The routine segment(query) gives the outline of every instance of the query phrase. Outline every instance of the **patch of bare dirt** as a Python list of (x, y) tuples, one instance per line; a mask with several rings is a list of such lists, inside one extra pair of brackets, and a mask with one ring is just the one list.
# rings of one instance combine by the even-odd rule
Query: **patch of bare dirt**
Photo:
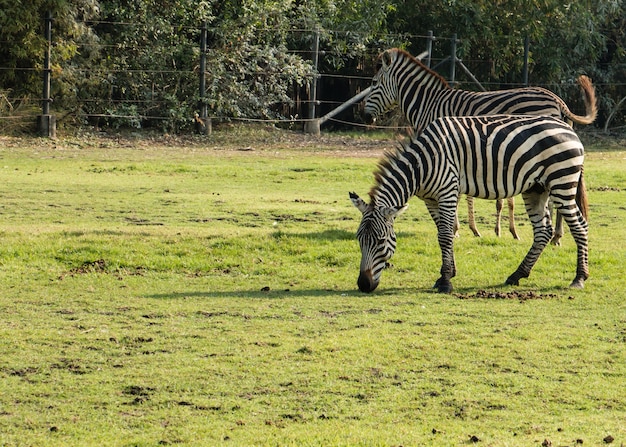
[(107, 261), (103, 259), (98, 259), (94, 261), (85, 261), (80, 266), (72, 268), (68, 271), (60, 275), (58, 279), (62, 280), (67, 277), (74, 277), (79, 275), (94, 274), (92, 273), (101, 274), (115, 274), (119, 280), (123, 279), (123, 276), (142, 276), (145, 274), (146, 268), (142, 266), (138, 266), (133, 268), (117, 268), (113, 269)]
[(220, 151), (231, 151), (243, 154), (250, 153), (258, 153), (272, 154), (278, 151), (302, 151), (317, 153), (321, 152), (340, 157), (369, 157), (378, 158), (387, 150), (392, 150), (407, 136), (403, 133), (385, 132), (372, 132), (366, 129), (361, 132), (347, 133), (324, 131), (318, 136), (304, 133), (300, 130), (288, 130), (269, 125), (223, 123), (215, 126), (211, 135), (185, 134), (165, 134), (152, 131), (133, 132), (129, 131), (99, 131), (92, 129), (82, 129), (72, 134), (60, 135), (55, 139), (43, 139), (26, 136), (20, 137), (0, 136), (0, 144), (5, 148), (27, 148), (45, 154), (52, 152), (57, 156), (62, 152), (67, 155), (89, 149), (128, 149), (146, 152), (183, 149), (194, 153)]
[(558, 295), (551, 293), (544, 293), (544, 294), (531, 291), (514, 291), (504, 292), (480, 290), (473, 294), (455, 294), (455, 296), (461, 299), (511, 299), (518, 300), (521, 302), (529, 300), (556, 298)]
[(84, 262), (81, 266), (71, 269), (69, 272), (70, 275), (75, 275), (93, 273), (105, 273), (107, 270), (107, 262), (103, 259), (97, 259), (99, 260)]

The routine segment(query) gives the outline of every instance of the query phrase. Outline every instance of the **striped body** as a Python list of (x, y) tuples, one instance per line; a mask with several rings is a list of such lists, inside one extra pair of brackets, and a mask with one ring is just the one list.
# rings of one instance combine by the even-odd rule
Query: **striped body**
[(440, 75), (426, 67), (422, 63), (405, 51), (398, 49), (390, 49), (381, 54), (381, 67), (374, 77), (371, 89), (365, 103), (364, 112), (367, 120), (371, 121), (398, 104), (414, 130), (419, 133), (432, 121), (441, 116), (473, 116), (497, 114), (543, 115), (571, 121), (582, 124), (590, 124), (595, 120), (597, 113), (595, 94), (590, 79), (583, 75), (578, 80), (584, 92), (587, 116), (579, 116), (572, 113), (563, 100), (551, 91), (537, 87), (532, 87), (486, 92), (477, 92), (452, 89)]
[(377, 287), (384, 266), (395, 250), (395, 238), (392, 222), (413, 195), (424, 201), (438, 229), (438, 239), (442, 254), (441, 276), (435, 284), (439, 291), (446, 292), (453, 290), (450, 280), (456, 273), (453, 251), (454, 223), (459, 195), (463, 194), (484, 199), (503, 199), (522, 194), (533, 228), (534, 236), (533, 245), (519, 267), (507, 280), (506, 284), (518, 284), (520, 278), (527, 277), (539, 256), (552, 236), (552, 227), (547, 205), (549, 198), (568, 224), (578, 248), (577, 272), (572, 287), (582, 287), (588, 275), (586, 196), (582, 179), (584, 148), (571, 127), (556, 118), (498, 115), (474, 117), (445, 117), (437, 119), (426, 127), (422, 134), (413, 138), (409, 144), (383, 159), (376, 174), (376, 184), (370, 192), (371, 202), (367, 204), (355, 194), (351, 194), (352, 202), (364, 213), (357, 236), (361, 245), (362, 258), (358, 284), (361, 291), (370, 292)]
[[(552, 92), (543, 88), (533, 87), (487, 92), (476, 92), (452, 89), (440, 75), (426, 67), (422, 63), (405, 51), (391, 48), (380, 55), (381, 67), (373, 79), (371, 90), (366, 100), (364, 110), (366, 121), (373, 122), (375, 118), (398, 104), (414, 130), (419, 134), (432, 121), (443, 116), (473, 116), (499, 114), (550, 116), (582, 124), (590, 124), (595, 120), (597, 113), (595, 94), (591, 81), (585, 76), (581, 76), (578, 80), (585, 96), (586, 116), (579, 116), (572, 113), (562, 99)], [(514, 202), (509, 198), (509, 228), (514, 237), (518, 239), (514, 222)], [(473, 218), (473, 202), (470, 195), (468, 202), (470, 226), (475, 236), (480, 236)], [(500, 235), (500, 215), (502, 204), (500, 199), (497, 205), (496, 235)], [(563, 232), (559, 217), (553, 243), (558, 244)], [(454, 229), (458, 230), (458, 220)]]

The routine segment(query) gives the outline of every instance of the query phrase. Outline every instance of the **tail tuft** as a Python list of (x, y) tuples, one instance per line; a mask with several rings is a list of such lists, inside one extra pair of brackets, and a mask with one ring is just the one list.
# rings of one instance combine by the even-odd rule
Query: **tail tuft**
[(583, 93), (585, 106), (585, 116), (579, 116), (571, 113), (567, 114), (569, 119), (579, 124), (590, 124), (594, 122), (597, 116), (598, 111), (597, 106), (597, 102), (595, 93), (595, 89), (590, 78), (585, 75), (580, 75), (577, 81), (581, 88)]

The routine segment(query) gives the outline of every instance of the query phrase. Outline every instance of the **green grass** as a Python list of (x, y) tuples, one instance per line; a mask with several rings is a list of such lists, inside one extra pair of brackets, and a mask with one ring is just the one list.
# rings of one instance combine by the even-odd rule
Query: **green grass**
[[(590, 277), (584, 290), (567, 289), (575, 270), (576, 248), (567, 230), (561, 247), (547, 248), (530, 276), (518, 288), (501, 285), (530, 247), (532, 230), (517, 199), (520, 241), (492, 235), (494, 202), (475, 201), (483, 238), (474, 238), (465, 224), (455, 245), (458, 271), (453, 295), (438, 295), (430, 289), (438, 275), (440, 259), (435, 227), (417, 199), (397, 222), (398, 249), (376, 292), (366, 296), (355, 290), (360, 252), (354, 236), (360, 216), (348, 199), (348, 190), (367, 194), (380, 148), (393, 146), (393, 141), (343, 136), (318, 140), (270, 129), (253, 135), (236, 129), (198, 141), (146, 140), (76, 137), (61, 141), (0, 139), (0, 313), (0, 445), (68, 446), (239, 445), (356, 446), (441, 445), (539, 446), (547, 439), (554, 445), (603, 445), (610, 435), (614, 445), (626, 445), (626, 247), (626, 152), (595, 146), (587, 155), (585, 173), (591, 204), (590, 235)], [(467, 221), (464, 203), (460, 208), (461, 221)]]

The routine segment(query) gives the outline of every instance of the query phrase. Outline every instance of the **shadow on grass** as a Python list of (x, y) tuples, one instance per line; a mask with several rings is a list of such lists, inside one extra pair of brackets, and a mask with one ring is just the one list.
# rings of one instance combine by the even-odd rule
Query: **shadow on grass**
[(352, 297), (356, 298), (367, 296), (355, 289), (347, 290), (326, 290), (322, 289), (298, 290), (276, 289), (278, 290), (247, 290), (225, 291), (201, 291), (179, 292), (165, 293), (146, 295), (146, 298), (161, 299), (201, 298), (212, 298), (216, 299), (229, 298), (266, 299), (307, 298)]
[(369, 294), (361, 292), (356, 288), (344, 289), (278, 289), (248, 290), (244, 289), (231, 291), (197, 291), (162, 293), (146, 295), (146, 298), (165, 300), (169, 299), (173, 300), (188, 298), (222, 299), (227, 298), (256, 299), (318, 298), (322, 299), (343, 298), (378, 298), (383, 299), (399, 295), (415, 294), (448, 297), (452, 299), (488, 299), (498, 300), (508, 298), (512, 299), (521, 298), (548, 298), (561, 296), (569, 290), (566, 286), (555, 286), (538, 288), (518, 287), (507, 286), (501, 283), (478, 286), (455, 288), (451, 294), (439, 294), (435, 288), (381, 288)]
[(329, 229), (324, 231), (314, 232), (294, 232), (287, 230), (279, 230), (273, 233), (273, 237), (277, 239), (282, 238), (299, 238), (315, 240), (356, 240), (356, 228), (354, 232), (338, 229)]
[[(273, 233), (272, 236), (277, 239), (281, 238), (299, 238), (315, 240), (357, 240), (356, 236), (356, 232), (358, 228), (358, 224), (354, 227), (354, 231), (348, 231), (340, 229), (330, 229), (317, 232), (293, 232), (289, 230), (278, 230)], [(396, 233), (398, 238), (410, 238), (415, 236), (415, 234), (410, 232), (401, 232)]]

